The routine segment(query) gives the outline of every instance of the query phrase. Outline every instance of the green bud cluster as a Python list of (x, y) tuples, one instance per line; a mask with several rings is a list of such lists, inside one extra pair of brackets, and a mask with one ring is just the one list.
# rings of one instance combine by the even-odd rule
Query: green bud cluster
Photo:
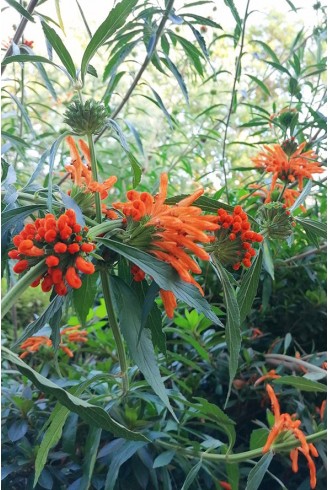
[(282, 144), (281, 146), (286, 155), (290, 156), (295, 152), (298, 147), (298, 145), (295, 139), (295, 137), (291, 137), (290, 139), (286, 139)]
[(271, 202), (264, 205), (259, 209), (257, 218), (260, 226), (260, 230), (261, 234), (268, 238), (277, 239), (287, 239), (293, 232), (293, 228), (295, 225), (294, 221), (288, 210), (286, 210), (286, 205), (279, 202)]
[(68, 107), (64, 115), (64, 122), (69, 125), (75, 134), (82, 136), (88, 134), (99, 134), (106, 124), (108, 116), (106, 108), (103, 104), (92, 99), (90, 99), (83, 103), (78, 100), (74, 100)]

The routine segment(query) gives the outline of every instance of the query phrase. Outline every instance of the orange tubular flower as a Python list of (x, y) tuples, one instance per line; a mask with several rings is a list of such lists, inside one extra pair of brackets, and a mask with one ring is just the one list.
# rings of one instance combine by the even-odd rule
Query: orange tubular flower
[(230, 484), (226, 482), (222, 481), (220, 481), (218, 482), (222, 489), (227, 490), (232, 490), (232, 488)]
[[(84, 343), (88, 341), (87, 336), (88, 334), (86, 330), (80, 330), (80, 325), (75, 326), (62, 329), (60, 333), (61, 337), (61, 342), (59, 345), (60, 349), (69, 357), (73, 357), (73, 353), (71, 349), (66, 345), (67, 342), (74, 343)], [(42, 345), (48, 348), (52, 348), (52, 340), (45, 336), (32, 336), (25, 341), (21, 344), (20, 348), (25, 351), (19, 356), (22, 360), (29, 355), (39, 351)]]
[(292, 182), (298, 181), (299, 190), (303, 190), (303, 178), (312, 179), (314, 174), (323, 172), (323, 169), (318, 162), (318, 156), (313, 150), (303, 151), (307, 143), (303, 142), (298, 146), (293, 138), (290, 140), (286, 140), (281, 147), (278, 143), (272, 147), (264, 145), (265, 151), (260, 152), (256, 157), (252, 158), (252, 160), (258, 168), (262, 168), (266, 172), (273, 173), (270, 192), (274, 190), (278, 178), (283, 181)]
[[(218, 230), (218, 217), (209, 215), (202, 215), (202, 210), (192, 204), (204, 193), (203, 189), (198, 190), (175, 205), (166, 205), (168, 178), (167, 174), (161, 174), (159, 192), (155, 197), (146, 192), (140, 193), (134, 190), (127, 192), (128, 201), (114, 203), (113, 207), (122, 211), (126, 218), (126, 231), (123, 235), (123, 239), (131, 245), (137, 247), (150, 253), (160, 260), (168, 263), (176, 270), (182, 280), (195, 285), (203, 293), (202, 289), (190, 273), (200, 273), (201, 269), (191, 255), (192, 254), (203, 260), (209, 260), (209, 254), (196, 242), (207, 243), (213, 241), (214, 237), (206, 233)], [(161, 295), (167, 315), (172, 319), (176, 303), (175, 296), (171, 292), (161, 290)], [(132, 271), (136, 280), (143, 280), (142, 274), (134, 267)]]
[(82, 228), (76, 221), (75, 210), (69, 209), (57, 219), (53, 214), (47, 214), (44, 218), (38, 219), (33, 223), (27, 224), (21, 232), (12, 239), (16, 248), (8, 253), (9, 257), (18, 261), (13, 268), (14, 272), (21, 273), (37, 264), (41, 257), (46, 257), (45, 261), (48, 268), (46, 272), (30, 285), (35, 288), (41, 283), (41, 287), (44, 292), (49, 292), (53, 288), (58, 295), (67, 295), (67, 285), (77, 289), (81, 287), (82, 283), (78, 273), (91, 274), (95, 271), (95, 266), (84, 258), (95, 249), (95, 245), (87, 240), (88, 227)]
[(270, 399), (275, 422), (270, 432), (266, 443), (262, 450), (263, 453), (268, 452), (280, 433), (287, 431), (291, 431), (294, 435), (301, 443), (300, 447), (291, 450), (290, 455), (292, 463), (292, 468), (293, 472), (298, 472), (298, 455), (300, 451), (307, 458), (310, 474), (310, 485), (311, 489), (314, 489), (316, 485), (316, 468), (312, 457), (317, 457), (318, 455), (316, 448), (312, 443), (307, 443), (306, 438), (303, 432), (300, 428), (301, 422), (300, 420), (293, 420), (291, 416), (287, 413), (281, 414), (278, 400), (272, 387), (267, 383), (266, 389)]
[[(262, 185), (257, 184), (253, 184), (249, 185), (249, 189), (254, 189), (257, 191), (252, 193), (253, 196), (258, 196), (264, 198), (264, 204), (269, 203), (273, 201), (278, 198), (284, 187), (282, 184), (276, 183), (276, 184), (273, 190), (267, 188)], [(294, 189), (290, 189), (286, 188), (283, 193), (282, 200), (288, 209), (292, 206), (301, 193)], [(303, 205), (299, 205), (302, 212), (307, 211)], [(243, 196), (243, 199), (250, 196), (250, 194), (246, 195), (248, 196)]]
[[(71, 175), (72, 179), (77, 186), (84, 188), (86, 193), (92, 193), (99, 192), (101, 200), (107, 198), (109, 191), (117, 181), (117, 176), (111, 176), (102, 183), (93, 180), (92, 176), (91, 167), (90, 151), (86, 143), (81, 139), (78, 141), (80, 148), (88, 165), (84, 165), (72, 136), (67, 136), (66, 141), (70, 149), (70, 152), (72, 163), (64, 167)], [(107, 212), (106, 207), (103, 207), (103, 212)]]
[(255, 381), (254, 386), (256, 386), (262, 382), (266, 380), (277, 379), (281, 377), (282, 376), (278, 375), (274, 369), (271, 369), (267, 374), (263, 375)]

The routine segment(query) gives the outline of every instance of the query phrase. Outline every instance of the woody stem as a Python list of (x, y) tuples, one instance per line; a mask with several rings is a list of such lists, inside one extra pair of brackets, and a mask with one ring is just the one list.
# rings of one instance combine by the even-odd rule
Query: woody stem
[(129, 382), (127, 374), (127, 363), (124, 345), (123, 346), (123, 341), (117, 321), (110, 292), (109, 280), (108, 276), (107, 271), (101, 269), (100, 273), (105, 303), (106, 308), (108, 317), (108, 321), (113, 333), (116, 345), (119, 362), (122, 375), (123, 395), (127, 393), (129, 389)]
[[(98, 182), (98, 173), (96, 155), (94, 143), (93, 139), (93, 135), (88, 133), (87, 135), (90, 152), (91, 167), (92, 177), (94, 181)], [(95, 192), (95, 194), (96, 218), (99, 223), (100, 223), (102, 218), (101, 211), (101, 201), (99, 192)]]
[(16, 283), (8, 292), (3, 298), (1, 302), (1, 319), (7, 313), (17, 300), (22, 294), (30, 285), (34, 281), (47, 270), (47, 267), (44, 259), (33, 267), (19, 280)]

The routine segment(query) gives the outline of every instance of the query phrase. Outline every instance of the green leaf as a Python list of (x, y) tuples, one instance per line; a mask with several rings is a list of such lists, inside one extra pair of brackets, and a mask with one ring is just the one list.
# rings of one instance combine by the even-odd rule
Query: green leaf
[(294, 217), (295, 221), (302, 226), (310, 239), (318, 248), (319, 246), (319, 242), (318, 238), (320, 237), (326, 239), (327, 239), (327, 224), (323, 223), (306, 218), (302, 218)]
[(207, 17), (205, 17), (198, 15), (187, 13), (180, 16), (183, 18), (185, 18), (185, 17), (194, 19), (196, 21), (193, 23), (197, 24), (204, 25), (220, 29), (222, 29), (221, 25), (220, 25), (211, 19)]
[(264, 447), (265, 444), (268, 438), (268, 430), (263, 428), (259, 428), (261, 429), (256, 429), (252, 431), (250, 439), (250, 450), (252, 450)]
[(140, 183), (142, 174), (142, 169), (138, 161), (135, 157), (131, 152), (132, 151), (127, 151), (126, 153), (130, 163), (133, 173), (133, 187), (135, 187)]
[(312, 185), (312, 181), (310, 179), (303, 189), (301, 193), (290, 208), (290, 212), (292, 212), (298, 208), (305, 200), (308, 195), (310, 194)]
[(223, 298), (227, 313), (227, 323), (225, 328), (227, 345), (229, 352), (229, 392), (227, 398), (229, 397), (232, 383), (238, 367), (238, 362), (241, 345), (240, 314), (235, 291), (229, 276), (222, 264), (212, 256), (211, 263), (221, 282), (223, 290)]
[(238, 12), (236, 8), (233, 0), (224, 0), (224, 2), (229, 8), (239, 28), (241, 29), (242, 23), (241, 19)]
[(196, 465), (189, 471), (181, 489), (182, 490), (188, 490), (189, 488), (196, 478), (202, 465), (202, 459), (200, 459)]
[(201, 312), (215, 324), (221, 326), (223, 325), (212, 310), (209, 304), (206, 300), (200, 293), (196, 287), (181, 280), (175, 270), (168, 264), (159, 260), (147, 253), (125, 244), (110, 239), (102, 238), (98, 238), (97, 241), (102, 243), (110, 249), (125, 257), (135, 264), (139, 266), (145, 273), (150, 275), (161, 289), (172, 291), (177, 298), (185, 302), (190, 306)]
[(35, 21), (33, 17), (20, 3), (15, 0), (5, 0), (7, 3), (17, 11), (24, 17), (29, 21), (35, 23)]
[[(36, 456), (35, 465), (35, 475), (33, 487), (35, 487), (46, 463), (50, 449), (58, 443), (62, 435), (63, 428), (69, 414), (71, 413), (69, 409), (57, 402), (47, 422), (48, 427), (44, 434)], [(82, 394), (84, 390), (97, 381), (104, 378), (108, 378), (108, 374), (102, 374), (94, 376), (94, 377), (83, 382), (76, 387), (70, 389), (70, 392), (77, 396)]]
[(169, 465), (175, 455), (175, 451), (164, 451), (164, 452), (160, 454), (156, 457), (154, 461), (153, 466), (154, 469)]
[(267, 61), (264, 61), (268, 64), (273, 67), (277, 70), (287, 74), (288, 75), (292, 78), (292, 76), (288, 70), (279, 63)]
[(8, 139), (12, 142), (16, 144), (21, 145), (28, 147), (30, 147), (30, 144), (26, 142), (21, 138), (12, 134), (8, 133), (8, 132), (3, 130), (2, 132), (2, 136), (4, 139)]
[(261, 249), (260, 249), (251, 267), (244, 276), (237, 294), (237, 299), (240, 311), (240, 322), (243, 322), (250, 311), (258, 288), (259, 280), (262, 267), (262, 260), (263, 254)]
[(187, 87), (180, 72), (179, 71), (176, 66), (168, 56), (164, 57), (166, 58), (161, 58), (161, 60), (167, 67), (172, 73), (176, 79), (188, 105), (189, 105), (189, 97)]
[(74, 63), (70, 54), (66, 48), (63, 42), (54, 29), (46, 23), (42, 21), (41, 23), (45, 35), (47, 39), (51, 45), (66, 69), (69, 74), (73, 80), (76, 80), (76, 71)]
[(256, 490), (258, 489), (271, 462), (273, 457), (273, 452), (271, 451), (262, 456), (262, 457), (251, 470), (248, 476), (246, 490)]
[(141, 323), (141, 305), (136, 295), (131, 288), (128, 287), (125, 282), (118, 277), (112, 276), (110, 279), (112, 288), (114, 292), (118, 311), (118, 315), (120, 328), (127, 343), (130, 354), (132, 358), (143, 374), (146, 380), (174, 417), (176, 418), (168, 398), (166, 390), (160, 374), (153, 345), (151, 339), (150, 331), (146, 329), (141, 330), (141, 334), (139, 336)]
[(148, 442), (148, 439), (140, 433), (131, 431), (120, 424), (110, 417), (107, 412), (100, 407), (92, 404), (73, 395), (61, 388), (57, 385), (35, 371), (24, 362), (15, 354), (5, 347), (2, 347), (3, 353), (3, 357), (15, 365), (20, 372), (25, 376), (43, 392), (50, 396), (54, 396), (59, 402), (70, 410), (79, 414), (84, 421), (93, 426), (101, 428), (110, 432), (116, 437), (121, 437), (129, 440), (138, 441), (144, 441)]
[(275, 63), (280, 64), (280, 60), (270, 46), (264, 42), (259, 40), (252, 40), (251, 43), (256, 43), (261, 45), (266, 52), (272, 59)]
[(274, 264), (272, 258), (271, 252), (268, 240), (266, 238), (263, 243), (263, 264), (264, 268), (268, 273), (274, 282), (275, 279), (274, 276)]
[(229, 442), (228, 452), (231, 451), (235, 443), (236, 439), (235, 422), (228, 417), (218, 406), (208, 402), (207, 400), (199, 397), (195, 397), (198, 403), (197, 405), (193, 404), (189, 405), (196, 408), (199, 413), (205, 415), (211, 420), (215, 422), (224, 432), (228, 436)]
[(184, 50), (188, 58), (190, 59), (198, 73), (202, 76), (203, 76), (203, 68), (200, 59), (202, 56), (201, 52), (189, 41), (186, 39), (176, 34), (170, 32), (170, 36), (177, 40), (180, 43)]
[(83, 473), (82, 478), (79, 484), (79, 490), (88, 490), (90, 487), (97, 456), (102, 430), (103, 429), (90, 426), (88, 434), (86, 439), (84, 456), (83, 467)]
[(295, 387), (301, 391), (316, 392), (322, 392), (327, 393), (327, 388), (326, 384), (319, 383), (315, 381), (302, 377), (289, 375), (291, 376), (284, 376), (280, 378), (273, 380), (274, 383), (279, 384), (286, 384)]
[(270, 96), (271, 96), (271, 94), (269, 90), (265, 84), (260, 80), (256, 77), (252, 75), (247, 74), (245, 75), (252, 79), (260, 88), (261, 88), (263, 92)]
[(90, 275), (89, 274), (85, 274), (82, 279), (82, 286), (78, 290), (74, 289), (73, 292), (73, 302), (75, 310), (80, 321), (83, 327), (86, 325), (86, 319), (88, 315), (90, 308), (92, 308), (98, 290), (97, 285), (98, 278), (99, 274), (95, 273)]
[(239, 488), (239, 482), (240, 476), (239, 467), (238, 463), (227, 463), (226, 466), (226, 470), (229, 482), (232, 490), (238, 490)]
[(54, 173), (54, 168), (56, 156), (58, 149), (64, 138), (70, 134), (70, 132), (68, 131), (63, 132), (52, 145), (50, 149), (49, 158), (49, 171), (48, 190), (47, 205), (50, 212), (52, 211), (52, 203), (53, 197), (52, 190), (53, 186), (52, 181)]
[(118, 477), (119, 471), (122, 465), (127, 461), (140, 449), (146, 444), (142, 442), (119, 441), (121, 444), (116, 445), (116, 452), (113, 454), (106, 478), (104, 490), (114, 490), (115, 485)]
[(84, 80), (88, 64), (92, 58), (103, 44), (108, 39), (114, 34), (116, 30), (123, 26), (128, 16), (136, 5), (138, 0), (124, 0), (119, 3), (112, 9), (107, 17), (97, 30), (87, 46), (82, 58), (81, 69), (81, 73), (82, 83)]
[(104, 70), (103, 77), (103, 81), (105, 81), (111, 76), (115, 73), (120, 64), (123, 62), (126, 57), (133, 49), (136, 45), (137, 41), (126, 44), (124, 45), (123, 45), (121, 49), (116, 52), (110, 59)]
[(64, 297), (56, 295), (51, 302), (39, 317), (28, 325), (24, 330), (22, 334), (12, 347), (14, 350), (23, 342), (28, 338), (32, 336), (36, 333), (47, 324), (58, 311), (62, 308), (64, 301)]
[(32, 135), (35, 136), (35, 132), (33, 126), (29, 117), (25, 106), (21, 102), (18, 97), (15, 96), (15, 95), (8, 92), (5, 90), (3, 91), (8, 94), (16, 104), (21, 113), (21, 114), (23, 118), (26, 123), (29, 130)]

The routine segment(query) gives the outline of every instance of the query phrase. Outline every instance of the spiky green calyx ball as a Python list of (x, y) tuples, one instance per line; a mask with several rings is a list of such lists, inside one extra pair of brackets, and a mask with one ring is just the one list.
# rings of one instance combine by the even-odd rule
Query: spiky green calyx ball
[(286, 210), (286, 205), (280, 202), (271, 202), (266, 204), (259, 209), (257, 218), (260, 226), (261, 234), (268, 238), (277, 239), (287, 239), (293, 232), (293, 228), (295, 225), (294, 221), (288, 210)]
[(75, 134), (82, 136), (88, 134), (99, 134), (106, 124), (108, 116), (106, 108), (103, 104), (92, 99), (90, 99), (83, 103), (78, 100), (74, 100), (68, 107), (64, 115), (64, 122), (69, 125)]

